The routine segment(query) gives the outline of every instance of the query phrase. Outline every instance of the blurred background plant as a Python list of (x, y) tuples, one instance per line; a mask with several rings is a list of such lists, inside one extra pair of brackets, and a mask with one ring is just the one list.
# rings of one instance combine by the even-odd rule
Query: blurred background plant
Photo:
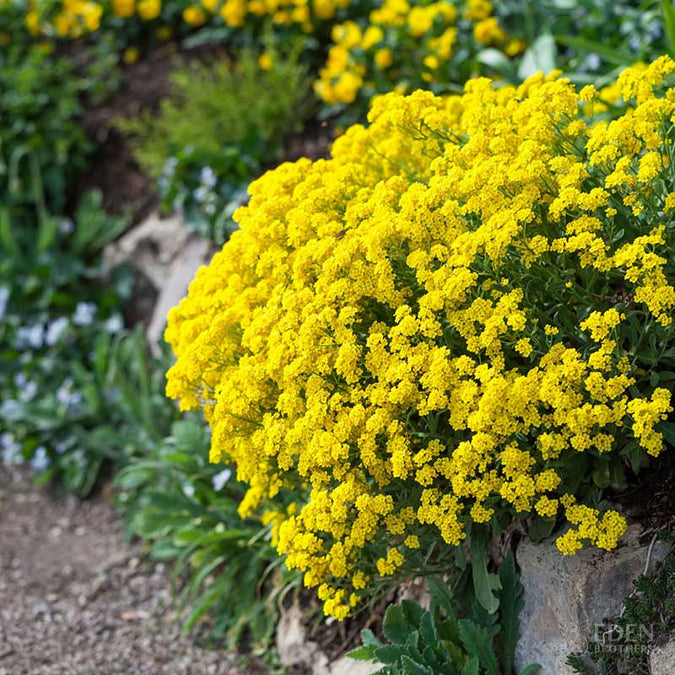
[(31, 226), (32, 209), (0, 207), (0, 362), (4, 376), (0, 381), (0, 435), (5, 464), (29, 463), (41, 482), (57, 478), (68, 488), (84, 496), (91, 490), (106, 460), (117, 467), (145, 444), (147, 434), (163, 435), (158, 428), (157, 404), (166, 411), (161, 371), (150, 373), (143, 334), (138, 332), (123, 339), (123, 309), (131, 291), (130, 271), (121, 269), (106, 278), (99, 255), (103, 246), (120, 234), (126, 220), (107, 217), (100, 209), (101, 193), (85, 193), (73, 220), (48, 216), (38, 194), (38, 226)]
[(282, 55), (271, 47), (258, 56), (253, 50), (240, 51), (235, 62), (228, 59), (204, 63), (195, 61), (178, 67), (171, 74), (172, 94), (163, 100), (158, 116), (148, 113), (140, 117), (118, 120), (118, 127), (133, 137), (135, 155), (140, 165), (156, 178), (162, 205), (166, 210), (183, 213), (187, 222), (202, 234), (222, 244), (233, 226), (231, 215), (238, 206), (247, 200), (247, 186), (264, 168), (280, 158), (288, 133), (300, 130), (302, 121), (312, 111), (308, 101), (309, 82), (306, 67), (299, 62), (300, 49), (294, 48)]
[(43, 196), (57, 214), (63, 212), (67, 185), (75, 180), (86, 164), (86, 158), (91, 146), (79, 121), (82, 111), (80, 99), (85, 83), (75, 73), (73, 63), (52, 53), (48, 45), (34, 46), (27, 50), (12, 48), (7, 51), (0, 50), (0, 180), (0, 203), (7, 205), (18, 200), (24, 202), (26, 190), (38, 189), (38, 180), (44, 187)]
[(148, 541), (151, 555), (159, 560), (172, 562), (178, 605), (187, 632), (208, 618), (208, 631), (211, 639), (224, 641), (229, 648), (245, 645), (252, 653), (261, 654), (269, 648), (278, 616), (277, 598), (282, 591), (297, 576), (285, 570), (270, 543), (272, 526), (253, 519), (241, 520), (236, 509), (247, 488), (236, 480), (235, 467), (208, 462), (209, 431), (200, 415), (191, 414), (173, 423), (169, 436), (121, 471), (115, 481), (118, 492), (118, 502), (126, 517), (130, 533)]

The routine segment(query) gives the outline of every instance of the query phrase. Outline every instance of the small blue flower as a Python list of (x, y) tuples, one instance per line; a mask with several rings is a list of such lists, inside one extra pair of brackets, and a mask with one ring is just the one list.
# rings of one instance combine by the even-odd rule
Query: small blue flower
[(48, 346), (53, 346), (60, 340), (69, 324), (69, 320), (65, 317), (60, 317), (51, 322), (47, 327), (46, 336), (45, 340)]
[(200, 178), (201, 183), (210, 188), (214, 188), (217, 183), (217, 178), (215, 173), (212, 168), (207, 166), (201, 169)]
[(601, 67), (601, 59), (599, 55), (595, 53), (591, 53), (587, 55), (585, 61), (585, 65), (588, 70), (594, 71)]
[(88, 326), (93, 322), (96, 312), (96, 305), (93, 303), (83, 302), (79, 302), (76, 307), (75, 313), (72, 319), (73, 323), (78, 326)]
[(54, 448), (57, 453), (57, 454), (62, 455), (69, 450), (71, 444), (66, 441), (62, 441), (58, 443), (57, 443)]
[(32, 400), (36, 395), (38, 391), (38, 386), (36, 382), (32, 381), (27, 381), (22, 387), (19, 393), (19, 399), (23, 402), (28, 402)]
[(67, 414), (72, 415), (77, 415), (80, 411), (80, 409), (83, 399), (81, 392), (73, 390), (73, 382), (71, 379), (67, 379), (56, 392), (56, 396), (57, 400), (62, 406), (66, 407)]
[(18, 347), (21, 349), (28, 347), (36, 350), (42, 348), (44, 341), (44, 329), (42, 324), (35, 324), (31, 326), (22, 326), (17, 331), (17, 335)]
[(24, 462), (21, 453), (20, 444), (15, 441), (13, 434), (6, 432), (0, 435), (0, 446), (2, 449), (2, 459), (6, 466), (11, 466), (18, 465)]
[(74, 231), (75, 227), (73, 221), (69, 218), (62, 218), (59, 223), (59, 232), (64, 235), (69, 235)]
[(104, 326), (106, 331), (112, 334), (119, 332), (123, 327), (123, 322), (122, 318), (119, 314), (115, 314), (106, 320)]
[(178, 165), (178, 159), (175, 157), (171, 157), (166, 160), (164, 165), (162, 173), (166, 176), (170, 177), (174, 174), (175, 170)]
[(195, 190), (193, 194), (195, 200), (199, 203), (203, 203), (208, 198), (209, 194), (208, 190), (205, 186), (201, 186)]
[(662, 27), (660, 21), (656, 20), (652, 20), (648, 25), (647, 28), (651, 35), (653, 39), (658, 39), (663, 35)]
[(2, 286), (4, 287), (0, 287), (0, 319), (2, 319), (6, 311), (7, 306), (10, 294), (10, 291), (8, 287)]
[(0, 405), (0, 418), (7, 422), (20, 420), (23, 416), (24, 407), (19, 401), (11, 399), (3, 401)]
[(51, 465), (51, 461), (44, 446), (39, 446), (35, 451), (30, 461), (30, 466), (33, 471), (37, 473), (44, 471)]
[(13, 379), (14, 383), (17, 388), (23, 388), (29, 380), (24, 372), (19, 372), (14, 375)]
[(57, 391), (56, 394), (57, 401), (63, 405), (67, 405), (70, 396), (70, 392), (72, 388), (73, 383), (73, 379), (67, 378), (62, 384)]
[(222, 489), (229, 479), (232, 473), (230, 469), (225, 469), (212, 477), (212, 483), (214, 490), (218, 491), (222, 490)]

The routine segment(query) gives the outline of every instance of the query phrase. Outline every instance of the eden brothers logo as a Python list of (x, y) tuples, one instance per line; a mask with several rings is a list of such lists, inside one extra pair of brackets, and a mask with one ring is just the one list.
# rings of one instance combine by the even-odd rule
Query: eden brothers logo
[(649, 653), (649, 645), (653, 643), (654, 629), (651, 624), (629, 623), (616, 624), (610, 623), (594, 624), (591, 650), (594, 654), (607, 653), (614, 653), (627, 656)]

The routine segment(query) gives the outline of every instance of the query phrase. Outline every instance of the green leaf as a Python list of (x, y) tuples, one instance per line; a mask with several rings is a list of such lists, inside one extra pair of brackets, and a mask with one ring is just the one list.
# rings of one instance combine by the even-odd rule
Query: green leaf
[(499, 607), (499, 600), (494, 593), (502, 587), (498, 575), (488, 572), (487, 567), (487, 558), (486, 551), (485, 532), (480, 528), (475, 528), (471, 542), (472, 566), (472, 574), (474, 589), (478, 602), (491, 614), (495, 613)]
[(153, 544), (150, 553), (153, 558), (164, 561), (172, 560), (178, 557), (182, 554), (184, 549), (176, 547), (171, 540), (161, 539)]
[(491, 48), (483, 50), (476, 55), (476, 60), (480, 63), (509, 79), (512, 80), (515, 69), (514, 64), (504, 53), (497, 49)]
[[(461, 675), (479, 675), (479, 662), (477, 658), (473, 657), (468, 661), (462, 669)], [(511, 671), (504, 671), (510, 674)]]
[(453, 603), (453, 594), (448, 584), (439, 577), (428, 577), (426, 581), (428, 590), (434, 605), (440, 607), (448, 617), (455, 617), (455, 609)]
[(500, 580), (502, 585), (502, 590), (500, 598), (500, 608), (502, 629), (499, 634), (499, 655), (502, 672), (512, 673), (514, 653), (518, 637), (518, 614), (522, 606), (520, 596), (522, 589), (519, 583), (513, 552), (509, 552), (502, 564), (499, 571)]
[(137, 488), (151, 480), (155, 473), (154, 469), (131, 465), (119, 473), (115, 480), (115, 485), (124, 490), (128, 490)]
[(536, 543), (540, 542), (548, 537), (553, 531), (557, 520), (553, 517), (545, 517), (535, 516), (530, 525), (528, 533), (530, 540)]
[[(424, 649), (422, 653), (422, 657), (424, 662), (434, 670), (434, 672), (438, 672), (437, 670), (440, 666), (442, 662), (439, 659), (434, 649), (431, 645), (427, 645)], [(437, 649), (440, 645), (436, 645)], [(439, 653), (441, 650), (439, 648)]]
[(193, 525), (189, 524), (186, 528), (176, 533), (173, 540), (178, 544), (188, 544), (192, 543), (204, 546), (217, 542), (240, 541), (243, 543), (248, 540), (250, 533), (249, 531), (237, 529), (232, 529), (222, 532), (204, 531), (195, 529)]
[(419, 604), (406, 599), (403, 599), (400, 604), (405, 620), (414, 627), (418, 626), (422, 617), (424, 611)]
[(410, 632), (406, 641), (406, 646), (417, 650), (418, 645), (419, 641), (419, 633), (416, 629)]
[(609, 486), (611, 481), (610, 472), (610, 463), (605, 459), (596, 457), (594, 460), (594, 468), (592, 476), (593, 482), (599, 487), (604, 489)]
[(492, 636), (488, 630), (468, 619), (463, 619), (459, 621), (459, 633), (463, 646), (469, 655), (478, 659), (480, 663), (486, 671), (487, 675), (499, 675), (498, 663), (493, 650)]
[(207, 614), (214, 605), (226, 592), (226, 584), (230, 580), (226, 577), (221, 577), (218, 581), (211, 586), (208, 592), (204, 594), (196, 604), (186, 619), (183, 625), (183, 631), (188, 632)]
[(425, 666), (416, 662), (407, 655), (403, 655), (401, 658), (401, 664), (403, 667), (405, 675), (434, 675), (433, 671)]
[(398, 644), (405, 644), (411, 629), (411, 627), (406, 620), (402, 607), (398, 605), (390, 605), (386, 611), (383, 626), (383, 631), (384, 635), (391, 643)]
[(347, 653), (348, 657), (354, 660), (363, 661), (371, 661), (375, 659), (374, 652), (374, 647), (370, 646), (362, 646)]
[(382, 643), (380, 641), (370, 629), (365, 629), (361, 631), (361, 639), (364, 646), (372, 647), (381, 646)]
[(535, 675), (541, 671), (542, 667), (540, 664), (530, 664), (522, 671), (521, 675)]
[(0, 243), (2, 247), (9, 255), (13, 256), (17, 254), (19, 249), (12, 229), (10, 211), (9, 207), (2, 206), (0, 209)]
[(668, 42), (668, 49), (671, 56), (675, 54), (675, 8), (670, 0), (661, 0), (661, 5), (664, 17), (665, 30)]
[(419, 623), (420, 628), (419, 629), (420, 635), (424, 643), (434, 646), (438, 640), (438, 635), (435, 624), (433, 613), (427, 610), (423, 615)]
[(389, 665), (395, 663), (399, 660), (403, 653), (402, 647), (393, 645), (385, 645), (380, 647), (375, 648), (373, 652), (375, 658), (382, 663)]
[(541, 35), (532, 43), (523, 56), (518, 71), (518, 76), (523, 80), (541, 71), (545, 75), (549, 73), (556, 68), (556, 49), (555, 40), (551, 34), (545, 33)]
[(615, 49), (608, 47), (604, 44), (576, 36), (562, 35), (556, 35), (556, 41), (566, 46), (571, 47), (583, 54), (592, 53), (596, 53), (609, 63), (620, 66), (627, 66), (631, 64), (633, 59), (630, 55)]
[(664, 423), (660, 425), (659, 429), (663, 434), (664, 438), (669, 445), (675, 446), (675, 423), (672, 423)]
[(623, 460), (619, 457), (614, 457), (610, 463), (610, 484), (613, 489), (617, 491), (621, 491), (627, 489), (627, 483), (625, 473)]

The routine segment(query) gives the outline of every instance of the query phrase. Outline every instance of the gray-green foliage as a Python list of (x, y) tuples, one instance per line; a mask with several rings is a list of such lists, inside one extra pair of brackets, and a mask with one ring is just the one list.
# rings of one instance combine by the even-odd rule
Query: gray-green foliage
[[(353, 659), (378, 662), (384, 666), (378, 673), (385, 675), (491, 675), (510, 674), (513, 669), (513, 655), (517, 638), (517, 618), (522, 602), (520, 598), (522, 589), (519, 583), (513, 556), (509, 554), (500, 569), (499, 612), (488, 613), (470, 594), (463, 598), (452, 591), (449, 584), (438, 578), (429, 578), (428, 585), (432, 599), (431, 608), (426, 612), (416, 603), (405, 600), (399, 605), (391, 605), (386, 611), (383, 624), (383, 634), (387, 642), (383, 643), (369, 629), (362, 632), (363, 646), (349, 654)], [(539, 667), (533, 664), (525, 672), (536, 673)]]
[(271, 546), (269, 529), (256, 520), (241, 520), (236, 509), (246, 489), (236, 480), (232, 466), (210, 464), (208, 460), (209, 434), (203, 420), (196, 414), (175, 422), (170, 435), (142, 457), (138, 458), (119, 473), (116, 480), (120, 504), (124, 510), (130, 531), (150, 543), (151, 556), (173, 564), (178, 604), (183, 613), (185, 630), (190, 630), (208, 615), (212, 618), (211, 635), (215, 638), (224, 638), (230, 648), (245, 640), (255, 651), (264, 651), (269, 645), (278, 616), (275, 591), (280, 589), (283, 575), (279, 560)]

